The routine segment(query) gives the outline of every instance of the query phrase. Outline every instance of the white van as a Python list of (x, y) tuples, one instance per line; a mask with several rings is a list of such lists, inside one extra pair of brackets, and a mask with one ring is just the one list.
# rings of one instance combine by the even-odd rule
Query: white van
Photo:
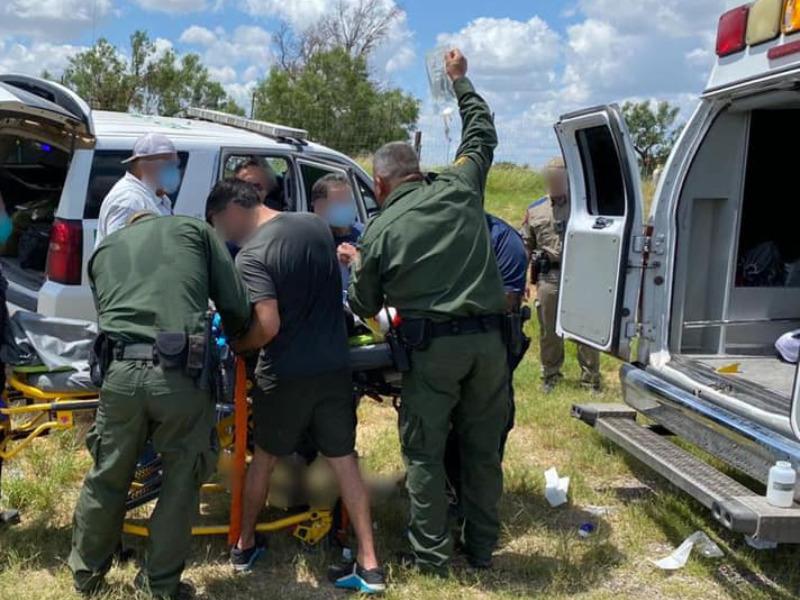
[[(707, 88), (664, 169), (648, 221), (643, 223), (643, 203), (636, 157), (620, 112), (614, 105), (563, 116), (555, 127), (568, 165), (572, 195), (572, 217), (566, 233), (558, 327), (565, 335), (627, 361), (620, 369), (625, 405), (575, 405), (574, 413), (710, 509), (723, 526), (765, 543), (800, 543), (800, 507), (781, 509), (767, 505), (762, 487), (774, 462), (785, 459), (800, 468), (800, 383), (796, 366), (780, 361), (773, 346), (781, 334), (800, 328), (800, 193), (794, 189), (799, 156), (794, 145), (800, 137), (800, 0), (760, 0), (725, 13), (719, 22), (718, 59)], [(668, 434), (684, 439), (756, 481), (748, 487), (667, 440)]]
[(343, 173), (352, 180), (362, 221), (376, 210), (370, 177), (356, 163), (340, 153), (307, 141), (304, 131), (200, 109), (188, 109), (186, 118), (169, 118), (89, 110), (89, 106), (72, 92), (56, 83), (22, 75), (0, 75), (0, 192), (15, 224), (11, 240), (0, 250), (0, 269), (9, 282), (7, 297), (11, 304), (49, 316), (94, 320), (95, 311), (85, 269), (94, 246), (98, 214), (103, 198), (126, 169), (120, 162), (130, 155), (136, 138), (151, 131), (166, 134), (177, 146), (183, 171), (182, 186), (172, 197), (175, 213), (204, 218), (206, 197), (217, 180), (232, 174), (237, 165), (251, 156), (268, 160), (280, 182), (279, 199), (287, 211), (310, 211), (310, 190), (317, 179), (329, 173)]

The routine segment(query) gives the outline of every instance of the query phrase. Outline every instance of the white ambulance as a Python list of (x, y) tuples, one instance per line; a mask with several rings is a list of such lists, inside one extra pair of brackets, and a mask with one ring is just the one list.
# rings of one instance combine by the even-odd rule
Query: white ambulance
[[(594, 108), (563, 116), (555, 126), (570, 171), (572, 218), (566, 232), (558, 326), (562, 334), (622, 359), (621, 378), (625, 405), (575, 405), (573, 413), (706, 506), (724, 526), (764, 544), (800, 542), (800, 507), (777, 508), (766, 502), (764, 489), (770, 468), (779, 460), (800, 468), (800, 382), (795, 365), (780, 361), (773, 345), (781, 335), (800, 328), (800, 194), (795, 189), (795, 171), (800, 165), (794, 144), (800, 137), (800, 0), (760, 0), (724, 13), (719, 22), (716, 64), (708, 86), (666, 164), (649, 217), (645, 224), (636, 156), (617, 106)], [(670, 435), (687, 441), (755, 480), (749, 488), (671, 442)]]

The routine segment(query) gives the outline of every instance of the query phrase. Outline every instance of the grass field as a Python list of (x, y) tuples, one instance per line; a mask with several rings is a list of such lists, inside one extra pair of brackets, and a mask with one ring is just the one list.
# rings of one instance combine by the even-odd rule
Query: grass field
[[(680, 494), (568, 415), (571, 403), (590, 399), (580, 390), (573, 348), (569, 348), (565, 384), (547, 397), (539, 392), (537, 353), (534, 347), (517, 373), (517, 427), (510, 438), (505, 465), (506, 491), (502, 504), (503, 530), (494, 572), (477, 574), (457, 560), (448, 579), (431, 578), (398, 568), (390, 559), (405, 547), (403, 535), (407, 502), (401, 489), (390, 490), (375, 498), (375, 518), (380, 554), (387, 559), (391, 585), (387, 598), (430, 599), (584, 598), (593, 600), (728, 599), (795, 598), (800, 584), (799, 552), (790, 548), (762, 554), (750, 549), (742, 539), (725, 533), (700, 506)], [(23, 524), (0, 531), (0, 600), (41, 600), (74, 597), (65, 561), (69, 551), (71, 512), (88, 459), (77, 430), (39, 442), (5, 468), (1, 506), (21, 509)], [(197, 585), (202, 598), (228, 600), (274, 598), (342, 598), (325, 582), (325, 567), (332, 558), (322, 550), (306, 551), (285, 534), (272, 537), (269, 555), (250, 576), (234, 578), (227, 565), (224, 539), (197, 540), (186, 575)], [(402, 472), (393, 407), (368, 401), (360, 409), (359, 449), (370, 472), (387, 476)], [(542, 194), (541, 179), (533, 172), (501, 169), (493, 172), (488, 185), (488, 209), (516, 224), (520, 221), (526, 204)], [(698, 528), (707, 532), (725, 552), (724, 559), (710, 560), (693, 556), (686, 568), (669, 576), (657, 570), (646, 559), (662, 557)], [(543, 471), (552, 465), (572, 478), (569, 506), (552, 510), (543, 498)], [(135, 596), (131, 584), (136, 569), (133, 564), (115, 566), (108, 578), (113, 587), (106, 598), (118, 600)], [(618, 401), (617, 364), (604, 358), (605, 393), (591, 401)], [(596, 533), (586, 540), (578, 536), (578, 527), (588, 520), (597, 525)], [(203, 512), (225, 516), (223, 505), (203, 505)], [(606, 515), (596, 518), (585, 509), (604, 506)]]

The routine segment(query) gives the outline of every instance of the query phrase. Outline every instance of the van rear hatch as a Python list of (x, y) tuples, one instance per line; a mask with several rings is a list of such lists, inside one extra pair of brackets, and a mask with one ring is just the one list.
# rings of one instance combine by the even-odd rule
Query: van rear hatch
[(9, 283), (7, 297), (10, 302), (29, 310), (36, 310), (38, 292), (45, 280), (45, 262), (52, 243), (51, 234), (61, 232), (54, 218), (74, 151), (94, 146), (93, 125), (90, 108), (80, 97), (59, 84), (24, 75), (0, 75), (0, 192), (14, 224), (14, 231), (9, 242), (0, 249), (0, 268)]
[(84, 146), (93, 144), (93, 131), (90, 107), (75, 93), (57, 83), (23, 75), (5, 74), (0, 77), (0, 123), (7, 125), (10, 119), (16, 119), (20, 127), (39, 127), (52, 129), (53, 134), (61, 137), (74, 136), (76, 143)]

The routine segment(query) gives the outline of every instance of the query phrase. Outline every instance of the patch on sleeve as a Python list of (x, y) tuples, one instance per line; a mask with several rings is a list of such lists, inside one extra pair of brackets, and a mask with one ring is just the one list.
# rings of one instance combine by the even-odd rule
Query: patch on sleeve
[(543, 204), (548, 201), (548, 197), (546, 196), (544, 197), (539, 199), (533, 202), (529, 205), (529, 209), (537, 207)]
[(469, 161), (469, 157), (467, 155), (463, 155), (459, 157), (458, 157), (454, 163), (454, 166), (459, 167), (465, 164)]

